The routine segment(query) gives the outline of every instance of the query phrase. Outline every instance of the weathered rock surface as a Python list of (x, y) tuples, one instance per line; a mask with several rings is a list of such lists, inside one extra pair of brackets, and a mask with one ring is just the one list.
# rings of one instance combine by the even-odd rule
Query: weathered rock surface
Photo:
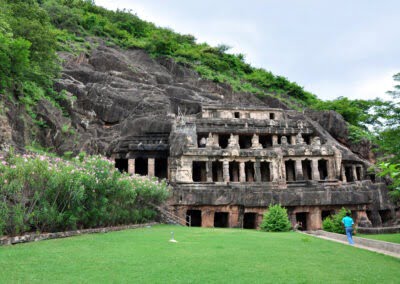
[[(64, 62), (64, 69), (61, 77), (56, 84), (56, 89), (65, 90), (68, 98), (62, 105), (69, 117), (64, 117), (62, 112), (47, 102), (41, 101), (37, 106), (38, 118), (47, 124), (45, 128), (37, 128), (29, 119), (22, 107), (6, 102), (7, 116), (0, 116), (1, 143), (21, 149), (36, 140), (44, 146), (55, 150), (60, 153), (68, 151), (78, 152), (83, 151), (108, 155), (118, 149), (120, 141), (135, 135), (169, 133), (174, 116), (181, 114), (195, 114), (199, 112), (202, 104), (227, 104), (241, 106), (262, 105), (287, 109), (287, 105), (272, 97), (258, 98), (251, 94), (234, 92), (230, 86), (201, 79), (197, 73), (185, 65), (178, 64), (169, 58), (152, 59), (143, 49), (125, 50), (100, 44), (88, 55), (73, 56), (69, 53), (59, 53)], [(291, 111), (292, 118), (311, 119), (316, 122), (323, 140), (350, 146), (348, 140), (348, 130), (342, 117), (334, 111), (324, 112), (307, 112), (303, 114)], [(369, 146), (360, 143), (352, 150), (363, 158), (370, 159)], [(344, 147), (350, 155), (355, 155)]]

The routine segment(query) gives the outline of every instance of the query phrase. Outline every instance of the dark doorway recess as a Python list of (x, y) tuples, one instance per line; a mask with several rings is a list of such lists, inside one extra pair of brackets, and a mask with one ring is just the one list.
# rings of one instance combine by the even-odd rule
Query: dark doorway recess
[(270, 163), (271, 162), (262, 162), (260, 163), (261, 181), (264, 182), (270, 182), (271, 180)]
[(287, 160), (289, 161), (285, 161), (286, 176), (286, 180), (289, 181), (294, 181), (296, 180), (295, 175), (295, 161), (291, 160)]
[(302, 161), (302, 167), (304, 180), (311, 180), (312, 178), (312, 174), (311, 161), (307, 159)]
[(347, 182), (353, 182), (354, 180), (352, 166), (346, 166), (345, 169), (345, 174)]
[(248, 135), (239, 135), (239, 143), (240, 149), (250, 149), (252, 145), (252, 136)]
[(256, 229), (257, 217), (257, 213), (251, 213), (249, 212), (244, 214), (243, 223), (243, 228), (246, 229)]
[(328, 178), (327, 161), (328, 160), (318, 160), (318, 168), (320, 175), (320, 180), (326, 180)]
[(201, 227), (202, 223), (202, 217), (201, 210), (187, 210), (186, 217), (187, 225), (189, 225), (193, 227)]
[(298, 229), (303, 231), (306, 230), (307, 230), (307, 219), (308, 213), (306, 212), (298, 212), (300, 213), (296, 213), (296, 222), (298, 226)]
[(275, 114), (274, 113), (270, 113), (269, 116), (270, 119), (273, 120), (275, 119)]
[(206, 162), (200, 161), (193, 161), (192, 173), (193, 181), (196, 182), (205, 182), (207, 181), (206, 168)]
[(214, 227), (226, 228), (229, 227), (229, 213), (227, 212), (215, 212), (214, 215)]
[(239, 182), (239, 163), (235, 161), (231, 161), (233, 162), (229, 162), (229, 166), (230, 182)]
[(128, 159), (116, 159), (115, 162), (115, 167), (121, 172), (128, 172)]
[(255, 181), (255, 177), (254, 162), (246, 162), (245, 164), (245, 168), (246, 182), (250, 182), (250, 183)]
[(218, 136), (219, 146), (223, 149), (227, 148), (228, 144), (228, 141), (230, 137), (230, 135), (224, 134), (219, 134)]
[(335, 214), (334, 210), (323, 210), (321, 213), (321, 218), (322, 220), (326, 219), (326, 218), (334, 215)]
[(236, 118), (240, 118), (240, 112), (234, 112), (234, 117)]
[(223, 163), (219, 161), (213, 161), (212, 163), (212, 167), (213, 181), (216, 182), (222, 182), (223, 180)]
[(357, 180), (362, 180), (362, 173), (361, 175), (362, 172), (361, 167), (356, 167), (356, 170)]
[(165, 158), (156, 158), (155, 161), (155, 176), (161, 179), (167, 179), (168, 177), (168, 160)]
[(272, 147), (272, 135), (260, 135), (259, 138), (259, 142), (262, 146), (264, 148)]
[(135, 159), (135, 173), (139, 175), (148, 175), (148, 159), (146, 158), (142, 158), (140, 157)]
[(381, 218), (383, 224), (388, 223), (391, 221), (392, 221), (392, 217), (391, 210), (387, 209), (389, 210), (379, 210), (379, 214)]

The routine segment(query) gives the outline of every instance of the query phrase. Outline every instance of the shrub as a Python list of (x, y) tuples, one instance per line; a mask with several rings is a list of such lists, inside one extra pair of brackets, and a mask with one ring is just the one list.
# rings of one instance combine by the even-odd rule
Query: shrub
[(45, 231), (50, 232), (74, 229), (126, 224), (143, 222), (155, 219), (156, 213), (151, 204), (159, 204), (169, 196), (168, 187), (165, 181), (138, 176), (130, 176), (115, 169), (113, 161), (100, 156), (87, 156), (83, 155), (67, 160), (42, 154), (35, 154), (15, 155), (11, 153), (7, 157), (0, 155), (0, 234), (14, 235), (29, 231)]
[(279, 205), (274, 205), (269, 207), (269, 211), (264, 214), (263, 220), (260, 226), (261, 231), (274, 232), (283, 232), (288, 231), (291, 229), (291, 225), (289, 220), (288, 217), (287, 210)]
[(351, 211), (344, 208), (342, 208), (338, 213), (332, 216), (327, 217), (323, 222), (323, 228), (325, 231), (337, 233), (341, 234), (345, 234), (345, 232), (344, 227), (342, 223), (342, 219), (345, 217), (347, 212), (351, 213)]

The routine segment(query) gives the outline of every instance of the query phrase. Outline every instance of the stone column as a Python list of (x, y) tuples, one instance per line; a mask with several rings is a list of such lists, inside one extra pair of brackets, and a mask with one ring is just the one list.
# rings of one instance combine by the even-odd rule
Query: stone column
[(135, 159), (128, 159), (128, 173), (131, 175), (135, 174)]
[(278, 135), (272, 135), (272, 146), (278, 145)]
[(153, 177), (155, 174), (155, 159), (153, 158), (148, 158), (148, 176)]
[(259, 160), (256, 160), (254, 164), (254, 169), (255, 175), (254, 180), (255, 178), (255, 182), (261, 182), (261, 177), (260, 162)]
[(229, 170), (229, 161), (225, 160), (223, 162), (223, 176), (224, 182), (228, 182), (230, 181)]
[(278, 181), (279, 179), (279, 171), (278, 167), (280, 166), (278, 162), (276, 160), (272, 160), (271, 163), (271, 181)]
[(345, 168), (343, 164), (341, 167), (341, 178), (344, 183), (348, 182), (347, 181), (346, 175), (345, 172)]
[(364, 169), (361, 165), (359, 168), (360, 168), (360, 180), (363, 180), (364, 178)]
[(319, 207), (315, 207), (310, 210), (309, 214), (307, 230), (315, 230), (320, 229), (322, 228), (322, 224), (321, 211)]
[(328, 178), (329, 180), (333, 180), (336, 179), (335, 162), (333, 159), (329, 159), (327, 162), (327, 166)]
[(316, 180), (316, 181), (320, 180), (320, 174), (318, 168), (318, 160), (314, 159), (312, 161), (312, 180)]
[(202, 227), (213, 227), (214, 225), (214, 211), (208, 210), (202, 210)]
[(357, 175), (356, 166), (354, 165), (352, 165), (352, 169), (353, 177), (354, 181), (357, 181), (358, 180)]
[(213, 180), (212, 164), (212, 161), (207, 161), (206, 164), (206, 168), (207, 182), (212, 182)]
[(291, 137), (290, 135), (290, 142), (292, 145), (296, 145), (296, 135), (292, 135)]
[(302, 165), (302, 161), (300, 159), (296, 159), (298, 160), (295, 160), (295, 171), (296, 181), (303, 180), (304, 180)]
[(246, 182), (245, 168), (245, 164), (244, 162), (240, 162), (239, 165), (239, 182)]

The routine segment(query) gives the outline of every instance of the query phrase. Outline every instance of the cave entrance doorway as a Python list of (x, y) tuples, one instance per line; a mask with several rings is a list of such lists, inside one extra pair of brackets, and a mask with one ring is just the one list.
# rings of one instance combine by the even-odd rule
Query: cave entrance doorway
[(214, 227), (222, 228), (226, 228), (229, 227), (229, 213), (227, 212), (215, 212), (214, 215)]
[(387, 209), (388, 210), (380, 210), (378, 211), (381, 218), (381, 220), (383, 224), (383, 225), (387, 225), (392, 219), (392, 217), (391, 210)]
[(291, 160), (287, 160), (289, 161), (285, 161), (286, 177), (286, 181), (296, 181), (295, 172), (295, 161)]
[(333, 216), (335, 214), (334, 210), (322, 210), (321, 215), (321, 219), (324, 220), (328, 217)]
[(354, 180), (352, 166), (347, 166), (345, 167), (345, 171), (346, 181), (349, 182), (353, 182)]
[(243, 228), (246, 229), (256, 229), (257, 225), (257, 213), (247, 212), (249, 213), (244, 213), (243, 224)]
[(308, 212), (298, 212), (300, 213), (296, 213), (296, 221), (299, 230), (303, 231), (307, 230), (307, 222)]
[(264, 182), (270, 182), (271, 180), (271, 175), (270, 166), (271, 166), (270, 162), (262, 162), (260, 163), (261, 181)]
[(230, 135), (224, 134), (219, 134), (218, 137), (219, 146), (223, 149), (227, 148), (228, 144), (228, 141), (230, 137)]
[(212, 167), (213, 181), (216, 182), (222, 182), (223, 180), (223, 163), (219, 161), (213, 161), (212, 163)]
[(272, 147), (272, 135), (260, 135), (259, 138), (259, 142), (262, 146), (264, 148)]
[(116, 159), (115, 162), (115, 167), (121, 172), (128, 172), (128, 159)]
[(255, 178), (254, 162), (252, 162), (248, 161), (250, 162), (245, 162), (245, 170), (246, 182), (247, 182), (251, 183), (255, 181), (255, 180), (254, 176)]
[(148, 175), (148, 159), (146, 158), (142, 158), (140, 157), (135, 159), (135, 173), (139, 175)]
[(161, 179), (167, 179), (168, 177), (168, 160), (165, 158), (156, 158), (155, 161), (155, 176)]
[(320, 176), (320, 180), (326, 180), (328, 176), (327, 164), (327, 160), (321, 159), (323, 160), (318, 160), (318, 169)]
[(302, 166), (303, 176), (304, 180), (311, 180), (312, 178), (312, 172), (311, 161), (307, 159), (302, 161)]
[(239, 143), (240, 149), (250, 149), (252, 145), (252, 136), (248, 135), (239, 135)]
[(201, 227), (202, 223), (202, 214), (201, 210), (187, 210), (186, 217), (186, 218), (187, 225), (194, 227)]
[(229, 162), (229, 169), (230, 181), (233, 182), (239, 182), (239, 163), (235, 161), (231, 161), (233, 162)]
[(205, 182), (207, 181), (206, 162), (202, 161), (193, 161), (192, 168), (192, 174), (193, 182)]

